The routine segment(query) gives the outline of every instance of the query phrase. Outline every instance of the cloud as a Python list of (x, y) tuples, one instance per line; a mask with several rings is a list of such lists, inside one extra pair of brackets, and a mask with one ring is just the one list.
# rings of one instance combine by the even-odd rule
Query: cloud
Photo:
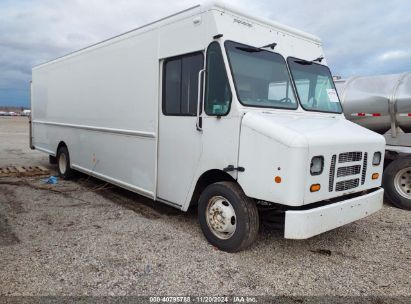
[(12, 103), (22, 105), (28, 105), (28, 84), (31, 78), (31, 68), (36, 65), (108, 38), (192, 5), (192, 1), (183, 0), (173, 5), (167, 5), (160, 1), (129, 1), (121, 0), (113, 1), (105, 0), (99, 1), (93, 0), (89, 1), (73, 0), (60, 1), (44, 0), (33, 0), (9, 1), (0, 1), (0, 105)]
[(408, 52), (403, 50), (391, 50), (393, 51), (389, 51), (385, 52), (379, 56), (378, 55), (378, 60), (380, 61), (384, 61), (403, 60), (410, 59), (411, 57), (411, 53), (409, 50)]
[[(382, 61), (378, 59), (382, 54), (397, 50), (411, 52), (411, 36), (408, 30), (411, 26), (411, 19), (408, 15), (411, 10), (411, 1), (396, 0), (384, 1), (361, 1), (355, 0), (333, 1), (322, 0), (310, 1), (288, 0), (286, 1), (266, 2), (266, 10), (270, 18), (310, 32), (318, 36), (322, 39), (327, 61), (334, 74), (346, 77), (353, 75), (365, 75), (404, 72), (411, 71), (411, 61), (407, 60), (387, 61)], [(271, 5), (272, 9), (268, 9)]]
[[(164, 1), (156, 0), (145, 1), (127, 0), (67, 0), (63, 1), (45, 0), (1, 0), (0, 8), (0, 104), (13, 102), (20, 104), (28, 104), (28, 93), (26, 89), (31, 77), (31, 67), (38, 64), (124, 32), (199, 3), (195, 0)], [(398, 0), (382, 1), (369, 1), (347, 0), (343, 1), (263, 0), (257, 1), (233, 0), (226, 2), (250, 13), (277, 21), (306, 31), (322, 38), (327, 60), (334, 74), (346, 77), (355, 74), (375, 74), (411, 71), (411, 35), (407, 32), (411, 25), (411, 18), (407, 15), (411, 10), (411, 1)]]

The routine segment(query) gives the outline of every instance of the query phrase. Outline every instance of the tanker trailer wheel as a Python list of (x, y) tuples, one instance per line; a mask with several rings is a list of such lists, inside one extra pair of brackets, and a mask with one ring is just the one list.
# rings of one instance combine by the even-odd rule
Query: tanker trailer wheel
[(72, 177), (74, 172), (70, 167), (70, 158), (68, 150), (66, 146), (63, 146), (58, 149), (56, 159), (57, 159), (57, 163), (59, 176), (66, 180), (71, 178)]
[(241, 188), (235, 182), (218, 182), (208, 186), (203, 192), (199, 198), (198, 211), (200, 226), (206, 238), (211, 244), (224, 251), (229, 252), (235, 252), (243, 250), (252, 244), (255, 240), (258, 234), (259, 226), (259, 217), (256, 203), (245, 195)]
[(390, 163), (386, 168), (383, 175), (383, 186), (385, 190), (385, 194), (392, 204), (399, 208), (411, 210), (411, 157), (400, 157)]

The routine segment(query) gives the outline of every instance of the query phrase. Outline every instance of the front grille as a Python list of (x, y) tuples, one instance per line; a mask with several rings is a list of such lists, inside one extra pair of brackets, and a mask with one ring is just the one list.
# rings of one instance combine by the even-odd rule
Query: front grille
[(341, 177), (354, 175), (359, 174), (361, 170), (361, 166), (359, 165), (356, 165), (352, 166), (342, 167), (338, 168), (337, 173), (337, 177)]
[[(367, 160), (368, 154), (364, 152), (353, 151), (355, 152), (347, 152), (332, 156), (329, 174), (329, 192), (336, 191), (343, 191), (355, 188), (361, 184), (365, 183), (366, 174), (367, 170)], [(340, 180), (345, 178), (346, 180)], [(351, 179), (346, 179), (351, 177)]]
[(341, 163), (351, 162), (360, 161), (362, 158), (362, 152), (345, 152), (347, 153), (343, 153), (339, 154), (339, 157), (338, 162)]
[(368, 156), (367, 151), (365, 154), (364, 152), (363, 167), (361, 181), (362, 186), (365, 182), (367, 167), (367, 160)]
[(329, 181), (329, 192), (331, 192), (333, 191), (334, 181), (335, 171), (336, 159), (336, 155), (333, 155), (332, 157), (330, 170)]
[(359, 186), (359, 178), (355, 178), (357, 179), (353, 179), (337, 182), (336, 185), (336, 191), (343, 191), (355, 188)]

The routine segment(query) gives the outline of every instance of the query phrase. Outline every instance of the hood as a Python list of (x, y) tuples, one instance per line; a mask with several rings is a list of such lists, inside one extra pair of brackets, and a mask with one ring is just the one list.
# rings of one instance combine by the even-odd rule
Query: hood
[[(280, 204), (292, 206), (300, 206), (365, 190), (380, 187), (383, 164), (373, 166), (372, 161), (375, 152), (384, 153), (385, 145), (384, 137), (347, 120), (341, 115), (324, 115), (315, 113), (265, 112), (250, 112), (244, 115), (242, 122), (240, 140), (239, 165), (246, 169), (239, 175), (238, 180), (245, 193), (250, 197)], [(311, 161), (314, 156), (323, 156), (323, 171), (315, 175), (310, 173)], [(321, 190), (312, 193), (309, 186), (314, 184), (321, 184)], [(281, 183), (273, 182), (276, 175), (281, 177)], [(373, 173), (379, 173), (379, 178), (375, 180), (371, 178)], [(358, 155), (355, 159), (350, 159), (347, 155)], [(352, 167), (356, 167), (355, 175)], [(255, 182), (258, 175), (258, 183)]]
[(374, 132), (360, 126), (345, 119), (343, 116), (329, 117), (312, 114), (269, 113), (267, 112), (247, 112), (243, 119), (243, 124), (257, 132), (270, 138), (285, 146), (295, 148), (308, 148), (311, 146), (319, 147), (326, 146), (357, 145), (372, 144), (385, 145), (385, 141), (384, 137)]

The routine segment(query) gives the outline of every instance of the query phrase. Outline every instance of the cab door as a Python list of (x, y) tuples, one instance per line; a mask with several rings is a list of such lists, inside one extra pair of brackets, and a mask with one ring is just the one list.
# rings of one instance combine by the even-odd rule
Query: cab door
[(200, 71), (204, 68), (204, 56), (202, 51), (183, 55), (165, 59), (162, 63), (162, 92), (161, 109), (159, 115), (159, 132), (157, 179), (157, 199), (181, 209), (185, 201), (190, 187), (199, 163), (202, 149), (201, 133), (196, 129), (199, 82)]
[(201, 160), (197, 178), (206, 171), (211, 170), (217, 170), (226, 172), (236, 180), (239, 173), (239, 168), (238, 160), (241, 119), (234, 94), (230, 83), (229, 76), (224, 49), (224, 45), (218, 41), (213, 41), (207, 48), (206, 54), (205, 87), (203, 109), (201, 116), (202, 128), (202, 149)]

